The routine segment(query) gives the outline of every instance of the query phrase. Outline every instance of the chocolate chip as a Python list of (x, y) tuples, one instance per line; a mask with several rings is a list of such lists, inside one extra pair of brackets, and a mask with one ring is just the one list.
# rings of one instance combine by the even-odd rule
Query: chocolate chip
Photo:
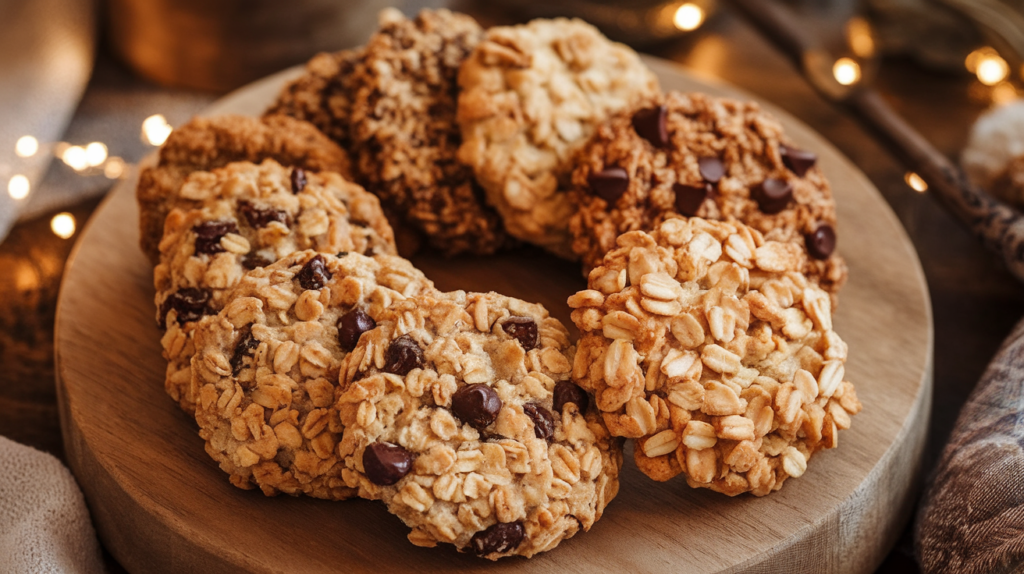
[(298, 194), (307, 186), (307, 177), (305, 171), (300, 168), (296, 167), (292, 170), (290, 179), (293, 194)]
[(793, 190), (788, 181), (776, 178), (767, 178), (759, 185), (754, 190), (754, 198), (763, 212), (769, 214), (775, 214), (783, 210), (788, 204), (792, 197)]
[(385, 354), (385, 364), (383, 371), (401, 376), (404, 376), (414, 369), (422, 367), (424, 359), (422, 351), (418, 344), (410, 335), (406, 334), (392, 341)]
[(473, 535), (470, 541), (471, 550), (478, 556), (484, 556), (494, 553), (505, 553), (516, 549), (521, 543), (526, 532), (521, 521), (506, 523), (497, 523)]
[(251, 270), (258, 268), (265, 267), (272, 264), (273, 262), (257, 254), (249, 254), (244, 257), (241, 262), (244, 268)]
[(555, 426), (554, 418), (550, 411), (539, 405), (532, 403), (528, 403), (523, 405), (524, 412), (530, 417), (534, 424), (534, 428), (536, 437), (541, 439), (550, 440), (553, 435)]
[(166, 317), (169, 311), (173, 309), (177, 312), (177, 321), (179, 325), (194, 321), (210, 313), (208, 306), (210, 295), (208, 291), (197, 288), (184, 288), (168, 296), (160, 306), (159, 315), (159, 323), (161, 328), (166, 328)]
[(808, 253), (813, 257), (820, 260), (827, 259), (835, 249), (837, 238), (834, 228), (827, 224), (821, 224), (812, 233), (805, 235), (805, 240)]
[(667, 126), (667, 109), (664, 105), (643, 109), (636, 112), (632, 119), (632, 124), (637, 134), (641, 137), (647, 140), (656, 147), (665, 147), (669, 145), (669, 140)]
[(365, 474), (370, 481), (377, 485), (386, 486), (395, 484), (411, 470), (413, 461), (413, 454), (401, 446), (389, 443), (378, 442), (367, 446), (364, 450), (362, 460)]
[(561, 381), (555, 385), (553, 396), (553, 406), (556, 414), (562, 413), (564, 405), (570, 403), (575, 403), (580, 413), (585, 413), (589, 402), (589, 398), (585, 391), (575, 384), (569, 381)]
[(626, 171), (619, 167), (611, 167), (599, 172), (591, 173), (588, 178), (588, 183), (592, 192), (612, 204), (625, 193), (628, 188), (629, 182), (629, 177)]
[(238, 210), (246, 220), (251, 227), (258, 228), (263, 228), (275, 221), (280, 222), (289, 228), (290, 224), (288, 214), (284, 211), (280, 210), (259, 208), (247, 201), (240, 201), (238, 205)]
[(323, 288), (326, 283), (332, 278), (331, 272), (327, 269), (325, 261), (322, 255), (317, 254), (304, 265), (297, 275), (299, 282), (303, 289), (310, 290), (317, 290)]
[(375, 321), (370, 316), (360, 309), (354, 309), (341, 316), (337, 324), (339, 344), (342, 349), (346, 351), (350, 351), (354, 349), (357, 344), (360, 337), (363, 333), (372, 329), (376, 326)]
[(700, 186), (693, 186), (679, 183), (675, 183), (672, 188), (675, 193), (675, 202), (676, 210), (680, 213), (687, 216), (696, 216), (700, 208), (704, 202), (712, 193), (711, 184), (706, 183)]
[(704, 180), (710, 183), (716, 183), (722, 178), (725, 173), (725, 169), (724, 165), (720, 159), (716, 157), (703, 157), (698, 159), (698, 165), (699, 171)]
[(340, 253), (339, 251), (336, 255), (337, 258), (342, 258), (348, 255), (350, 253), (346, 251), (341, 251)]
[(212, 254), (224, 252), (224, 248), (220, 244), (220, 239), (228, 233), (238, 233), (237, 224), (233, 221), (212, 221), (201, 223), (193, 227), (193, 231), (196, 235), (195, 244), (195, 254)]
[(241, 338), (235, 348), (234, 354), (230, 360), (230, 365), (232, 369), (232, 374), (236, 376), (240, 372), (244, 365), (244, 358), (252, 356), (254, 351), (259, 345), (259, 341), (251, 334), (251, 326), (247, 326), (244, 331)]
[(372, 247), (367, 247), (367, 249), (363, 252), (364, 256), (371, 257), (375, 254), (373, 247), (371, 246)]
[(532, 318), (517, 316), (513, 316), (506, 319), (501, 325), (504, 332), (519, 341), (524, 350), (527, 351), (537, 347), (539, 340), (537, 324)]
[(807, 171), (815, 165), (818, 156), (812, 152), (802, 150), (782, 144), (780, 146), (780, 154), (785, 165), (799, 177), (804, 177)]
[(478, 430), (482, 430), (493, 422), (497, 417), (502, 405), (502, 401), (491, 387), (482, 383), (477, 383), (464, 386), (452, 395), (452, 412), (461, 422), (469, 424)]

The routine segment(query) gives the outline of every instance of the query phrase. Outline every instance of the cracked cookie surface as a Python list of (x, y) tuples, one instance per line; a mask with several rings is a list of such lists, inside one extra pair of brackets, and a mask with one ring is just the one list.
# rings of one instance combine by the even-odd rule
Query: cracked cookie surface
[(780, 488), (788, 477), (801, 476), (815, 451), (838, 446), (838, 430), (850, 427), (851, 417), (862, 408), (852, 384), (845, 379), (846, 345), (832, 327), (830, 296), (799, 273), (805, 255), (795, 243), (766, 241), (758, 231), (743, 225), (695, 218), (668, 218), (650, 233), (635, 231), (620, 235), (616, 246), (590, 274), (587, 289), (569, 298), (573, 321), (581, 330), (572, 379), (593, 394), (612, 435), (635, 438), (635, 461), (643, 473), (660, 482), (684, 473), (690, 486), (708, 488), (731, 495), (749, 492), (760, 497)]
[(393, 305), (375, 330), (368, 332), (342, 365), (342, 391), (337, 404), (345, 431), (339, 450), (346, 466), (344, 483), (365, 498), (381, 500), (412, 529), (408, 539), (420, 547), (447, 543), (491, 560), (510, 555), (533, 556), (592, 526), (617, 492), (621, 453), (619, 440), (610, 437), (586, 394), (569, 380), (573, 351), (567, 330), (542, 307), (496, 294), (454, 292), (413, 298)]

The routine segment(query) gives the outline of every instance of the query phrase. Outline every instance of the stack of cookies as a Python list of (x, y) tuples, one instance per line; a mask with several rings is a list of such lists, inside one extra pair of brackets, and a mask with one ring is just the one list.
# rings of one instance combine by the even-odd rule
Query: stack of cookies
[[(362, 49), (316, 56), (262, 118), (230, 116), (194, 120), (174, 131), (138, 184), (143, 249), (154, 263), (155, 302), (167, 367), (164, 389), (196, 421), (207, 452), (240, 488), (336, 500), (357, 497), (380, 501), (410, 527), (409, 541), (424, 547), (445, 543), (489, 559), (543, 552), (594, 524), (618, 491), (624, 439), (633, 438), (637, 467), (656, 481), (683, 474), (689, 486), (764, 496), (803, 473), (816, 450), (833, 447), (861, 405), (843, 370), (848, 348), (832, 328), (832, 312), (847, 269), (835, 251), (835, 207), (814, 155), (787, 142), (778, 122), (751, 104), (681, 93), (664, 94), (637, 54), (577, 20), (554, 19), (483, 30), (471, 18), (443, 10), (422, 12), (415, 20), (386, 9), (379, 29)], [(580, 341), (539, 305), (493, 293), (442, 292), (398, 250), (421, 242), (447, 255), (495, 253), (528, 242), (583, 265), (589, 287), (568, 299)]]

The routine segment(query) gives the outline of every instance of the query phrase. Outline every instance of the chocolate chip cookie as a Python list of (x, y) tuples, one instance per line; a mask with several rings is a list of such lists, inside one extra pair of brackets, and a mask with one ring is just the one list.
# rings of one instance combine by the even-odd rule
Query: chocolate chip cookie
[(460, 69), (458, 115), (463, 141), (458, 158), (472, 167), (490, 202), (501, 215), (509, 234), (573, 259), (567, 223), (575, 208), (566, 193), (572, 157), (610, 113), (634, 106), (637, 102), (655, 96), (659, 90), (656, 78), (629, 47), (609, 41), (592, 26), (580, 20), (558, 19), (537, 19), (525, 25), (491, 28)]
[(619, 441), (610, 437), (588, 395), (569, 380), (573, 351), (567, 330), (541, 306), (498, 295), (458, 293), (427, 295), (394, 304), (341, 365), (342, 392), (337, 403), (344, 432), (338, 451), (344, 458), (344, 484), (363, 497), (382, 501), (412, 529), (408, 539), (418, 546), (433, 546), (440, 542), (491, 560), (510, 555), (530, 556), (552, 548), (581, 530), (588, 531), (617, 492), (621, 453)]
[(356, 345), (363, 332), (373, 328), (389, 305), (434, 289), (432, 283), (404, 259), (389, 255), (364, 256), (354, 253), (332, 255), (301, 251), (246, 274), (232, 293), (225, 308), (218, 315), (202, 318), (195, 330), (196, 353), (192, 361), (192, 392), (197, 402), (195, 414), (207, 452), (229, 476), (233, 485), (243, 488), (259, 487), (265, 494), (304, 494), (327, 499), (344, 499), (356, 493), (342, 481), (342, 468), (336, 447), (344, 431), (334, 405), (341, 361)]
[(847, 346), (833, 329), (829, 295), (800, 273), (806, 256), (797, 243), (768, 241), (757, 230), (738, 223), (670, 217), (650, 232), (625, 232), (588, 278), (589, 289), (571, 296), (572, 318), (581, 331), (572, 378), (594, 396), (612, 435), (635, 438), (635, 459), (642, 472), (660, 482), (684, 473), (690, 486), (708, 488), (731, 495), (749, 492), (760, 497), (780, 488), (788, 477), (801, 477), (815, 451), (838, 446), (838, 430), (850, 427), (851, 417), (862, 409), (854, 388), (844, 377)]

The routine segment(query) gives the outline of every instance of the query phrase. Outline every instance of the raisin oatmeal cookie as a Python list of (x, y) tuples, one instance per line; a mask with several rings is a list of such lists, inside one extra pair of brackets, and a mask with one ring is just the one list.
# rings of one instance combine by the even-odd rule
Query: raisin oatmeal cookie
[(196, 202), (178, 197), (178, 193), (187, 176), (194, 171), (208, 171), (236, 161), (258, 162), (270, 158), (286, 166), (295, 166), (311, 171), (333, 171), (349, 177), (349, 161), (346, 152), (309, 123), (284, 116), (268, 116), (261, 119), (232, 115), (210, 118), (196, 118), (173, 131), (160, 150), (158, 166), (143, 169), (136, 192), (140, 210), (141, 247), (154, 265), (159, 261), (159, 246), (166, 216), (173, 207), (192, 208), (199, 206)]
[(459, 71), (459, 83), (462, 89), (458, 104), (458, 119), (463, 138), (458, 158), (472, 167), (491, 204), (497, 208), (510, 235), (541, 246), (557, 254), (572, 258), (567, 223), (575, 208), (566, 194), (571, 157), (609, 114), (656, 95), (659, 90), (655, 76), (629, 47), (609, 41), (595, 28), (581, 20), (537, 19), (525, 25), (491, 28)]
[(259, 487), (265, 494), (307, 494), (318, 498), (344, 499), (356, 492), (345, 485), (336, 448), (343, 431), (337, 412), (333, 407), (342, 359), (391, 304), (433, 290), (433, 285), (405, 259), (389, 255), (364, 256), (356, 253), (329, 255), (304, 250), (246, 274), (231, 295), (225, 308), (218, 315), (202, 318), (195, 330), (196, 353), (192, 361), (192, 392), (197, 401), (195, 416), (208, 453), (230, 477), (231, 483), (241, 488)]
[(354, 251), (358, 253), (396, 254), (393, 237), (376, 197), (336, 174), (307, 172), (299, 168), (286, 168), (270, 159), (259, 165), (237, 162), (211, 172), (193, 172), (181, 187), (180, 196), (200, 203), (201, 208), (192, 210), (172, 209), (166, 220), (165, 233), (160, 245), (161, 261), (154, 270), (158, 324), (166, 329), (162, 342), (164, 356), (168, 363), (164, 389), (190, 415), (196, 410), (190, 391), (190, 360), (193, 353), (192, 334), (196, 321), (203, 315), (218, 313), (225, 305), (230, 292), (247, 270), (265, 266), (296, 251), (311, 249), (322, 252)]
[(579, 208), (570, 225), (574, 252), (583, 259), (585, 271), (599, 264), (604, 254), (615, 246), (616, 236), (629, 231), (654, 229), (664, 218), (679, 215), (740, 221), (758, 230), (770, 241), (796, 241), (810, 253), (801, 271), (831, 294), (836, 294), (847, 277), (845, 261), (835, 252), (836, 211), (829, 184), (816, 166), (815, 154), (791, 146), (778, 121), (761, 110), (757, 103), (717, 98), (701, 94), (671, 92), (655, 105), (621, 113), (602, 126), (579, 156), (572, 178), (572, 198)]
[(491, 254), (504, 245), (505, 237), (500, 218), (486, 203), (470, 169), (459, 163), (456, 156), (462, 138), (456, 121), (457, 75), (459, 66), (483, 35), (483, 31), (471, 17), (444, 10), (424, 10), (415, 19), (409, 20), (396, 9), (386, 9), (380, 15), (380, 28), (368, 42), (350, 80), (354, 92), (350, 122), (353, 155), (361, 183), (380, 197), (385, 206), (422, 233), (431, 245), (448, 255), (466, 252), (481, 254)]
[(619, 440), (609, 436), (587, 394), (569, 380), (573, 351), (567, 330), (541, 306), (499, 295), (454, 293), (408, 299), (392, 306), (374, 331), (367, 333), (342, 365), (342, 392), (337, 404), (345, 431), (338, 451), (345, 463), (344, 482), (365, 498), (381, 500), (412, 529), (408, 539), (418, 546), (435, 546), (440, 541), (491, 560), (510, 555), (530, 556), (552, 548), (581, 530), (588, 531), (618, 490), (618, 474), (622, 458)]
[(829, 296), (800, 273), (805, 255), (796, 243), (766, 241), (758, 231), (744, 225), (693, 218), (668, 218), (650, 233), (635, 231), (620, 235), (617, 245), (589, 275), (589, 288), (569, 298), (573, 319), (581, 332), (572, 378), (593, 394), (612, 435), (636, 438), (635, 459), (642, 472), (661, 482), (683, 473), (691, 487), (705, 487), (730, 495), (750, 492), (760, 497), (780, 488), (787, 478), (801, 476), (815, 451), (837, 446), (838, 430), (847, 428), (861, 407), (852, 384), (844, 379), (847, 346), (833, 330)]

